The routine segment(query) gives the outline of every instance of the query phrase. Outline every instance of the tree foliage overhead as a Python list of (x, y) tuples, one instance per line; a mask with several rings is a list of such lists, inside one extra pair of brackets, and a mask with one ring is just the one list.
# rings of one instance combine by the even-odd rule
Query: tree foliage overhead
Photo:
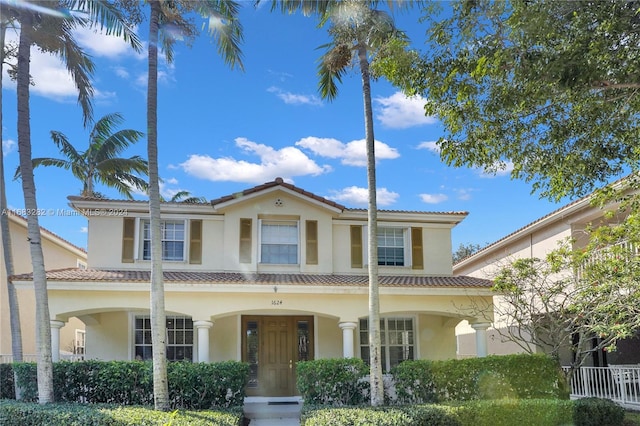
[(446, 4), (452, 8), (451, 14), (430, 24), (426, 53), (414, 52), (381, 65), (377, 70), (409, 93), (427, 97), (426, 114), (436, 114), (444, 122), (445, 134), (439, 141), (443, 160), (449, 165), (479, 167), (491, 172), (513, 162), (512, 177), (530, 182), (541, 196), (556, 199), (566, 196), (582, 196), (611, 179), (637, 169), (640, 158), (640, 2), (615, 0), (575, 1), (544, 0), (533, 2), (525, 0), (494, 1), (486, 0), (468, 0)]

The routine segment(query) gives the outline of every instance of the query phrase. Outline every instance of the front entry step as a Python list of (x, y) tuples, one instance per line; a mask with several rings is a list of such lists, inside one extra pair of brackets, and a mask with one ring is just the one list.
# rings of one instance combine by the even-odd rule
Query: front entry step
[(249, 426), (298, 426), (300, 423), (300, 414), (302, 406), (302, 401), (300, 397), (246, 397), (244, 404), (244, 414), (245, 418), (250, 420)]

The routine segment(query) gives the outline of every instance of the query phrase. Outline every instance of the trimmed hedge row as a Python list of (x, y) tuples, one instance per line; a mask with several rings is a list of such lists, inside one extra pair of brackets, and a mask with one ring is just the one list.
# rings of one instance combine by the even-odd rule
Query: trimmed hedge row
[(306, 404), (315, 405), (330, 405), (334, 406), (357, 405), (365, 403), (365, 399), (369, 389), (369, 383), (361, 379), (368, 374), (368, 368), (362, 359), (356, 358), (346, 359), (322, 359), (298, 362), (296, 365), (297, 387)]
[(13, 371), (11, 364), (0, 364), (0, 399), (15, 399), (15, 393)]
[[(126, 405), (149, 405), (153, 403), (152, 362), (132, 361), (90, 361), (70, 362), (62, 361), (54, 363), (54, 399), (59, 402), (99, 403)], [(182, 362), (168, 363), (167, 368), (170, 401), (172, 408), (197, 409), (225, 408), (243, 405), (249, 369), (248, 364), (232, 361), (216, 363), (196, 363)], [(12, 363), (16, 372), (24, 401), (37, 401), (37, 376), (35, 363)]]
[(0, 402), (0, 423), (4, 426), (83, 426), (90, 425), (113, 426), (156, 426), (161, 425), (182, 426), (237, 426), (242, 424), (242, 413), (240, 409), (224, 411), (201, 411), (193, 412), (177, 411), (166, 413), (143, 407), (125, 407), (75, 404), (52, 404), (42, 405), (5, 400)]
[(403, 362), (394, 368), (392, 372), (399, 403), (418, 403), (477, 400), (509, 398), (524, 399), (568, 399), (568, 392), (564, 376), (557, 362), (545, 355), (516, 354), (518, 355), (493, 356), (457, 360), (435, 361), (420, 360)]
[(304, 407), (301, 424), (305, 426), (349, 426), (353, 425), (400, 426), (557, 426), (565, 425), (582, 426), (623, 426), (624, 410), (611, 401), (591, 398), (574, 401), (567, 400), (537, 399), (516, 400), (510, 399), (470, 401), (450, 406), (436, 405), (389, 406), (373, 408), (367, 407), (332, 408), (326, 407)]

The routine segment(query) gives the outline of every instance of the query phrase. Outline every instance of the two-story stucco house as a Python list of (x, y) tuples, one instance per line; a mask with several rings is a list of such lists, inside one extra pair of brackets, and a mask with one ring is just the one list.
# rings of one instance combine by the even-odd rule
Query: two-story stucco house
[[(624, 218), (618, 213), (604, 219), (606, 211), (614, 212), (617, 205), (612, 205), (604, 210), (592, 204), (593, 193), (568, 204), (542, 217), (485, 247), (476, 253), (454, 264), (453, 273), (492, 280), (499, 268), (519, 258), (537, 258), (544, 259), (547, 254), (558, 247), (561, 242), (571, 241), (574, 248), (579, 249), (587, 244), (589, 236), (585, 231), (586, 227), (607, 225), (607, 223), (618, 223)], [(640, 362), (640, 337), (636, 337), (619, 342), (617, 351), (609, 353), (602, 351), (594, 352), (589, 365), (600, 366), (611, 364), (634, 364)], [(522, 348), (516, 344), (502, 338), (495, 328), (505, 327), (506, 322), (495, 313), (494, 328), (488, 329), (488, 353), (493, 354), (505, 354), (522, 352)], [(476, 355), (474, 330), (464, 321), (457, 326), (459, 352), (462, 357)], [(570, 364), (571, 351), (566, 351), (561, 362)], [(497, 295), (494, 299), (495, 307), (501, 303), (501, 298)]]
[[(86, 267), (87, 253), (82, 249), (74, 245), (48, 230), (41, 228), (43, 254), (45, 261), (45, 267), (49, 269), (70, 268), (81, 268)], [(17, 288), (17, 294), (20, 313), (20, 318), (24, 359), (31, 361), (35, 360), (35, 300), (33, 284)], [(6, 211), (1, 214), (8, 214), (14, 274), (24, 274), (32, 271), (27, 231), (27, 222), (25, 218), (10, 211)], [(7, 273), (4, 261), (0, 261), (0, 362), (12, 362), (12, 350), (9, 305), (7, 287)], [(76, 318), (71, 317), (64, 323), (56, 322), (52, 323), (58, 335), (58, 349), (64, 354), (82, 354), (84, 349), (84, 324)], [(2, 245), (0, 243), (0, 260), (4, 256)]]
[[(166, 203), (161, 204), (168, 349), (169, 360), (215, 361), (242, 360), (252, 365), (248, 395), (273, 396), (295, 395), (295, 363), (300, 360), (337, 357), (368, 357), (367, 210), (347, 208), (278, 179), (204, 204)], [(480, 356), (486, 346), (485, 331), (490, 324), (461, 314), (460, 308), (475, 302), (492, 303), (488, 280), (452, 274), (451, 229), (467, 216), (460, 212), (380, 211), (378, 215), (378, 254), (383, 342), (383, 360), (386, 371), (406, 359), (444, 359), (457, 357), (455, 326), (464, 319), (476, 327)], [(70, 268), (47, 272), (52, 320), (65, 322), (70, 317), (79, 317), (86, 325), (86, 357), (90, 359), (126, 360), (151, 358), (149, 310), (150, 243), (147, 201), (122, 201), (69, 197), (71, 206), (88, 218), (88, 269)], [(29, 276), (20, 277), (22, 285), (29, 285)]]

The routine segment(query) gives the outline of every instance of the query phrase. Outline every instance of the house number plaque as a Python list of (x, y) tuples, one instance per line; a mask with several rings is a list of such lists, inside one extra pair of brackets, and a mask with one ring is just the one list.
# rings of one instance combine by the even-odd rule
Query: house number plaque
[(279, 306), (283, 304), (283, 300), (275, 300), (275, 299), (271, 301), (271, 305), (275, 306)]

